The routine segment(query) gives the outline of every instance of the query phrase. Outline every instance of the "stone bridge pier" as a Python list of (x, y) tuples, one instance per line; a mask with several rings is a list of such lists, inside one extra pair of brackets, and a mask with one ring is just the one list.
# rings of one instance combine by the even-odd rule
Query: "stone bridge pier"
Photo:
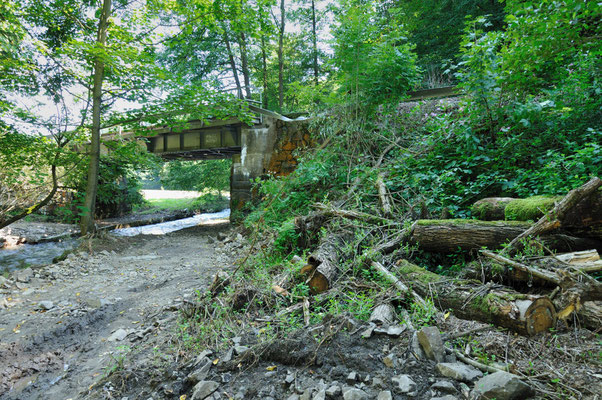
[(291, 173), (295, 168), (297, 163), (295, 150), (308, 146), (311, 140), (307, 127), (307, 122), (301, 121), (285, 121), (264, 115), (262, 124), (251, 127), (242, 127), (241, 132), (241, 153), (232, 155), (232, 163), (230, 189), (231, 203), (231, 211), (239, 210), (254, 197), (253, 186), (255, 179), (270, 176), (282, 176)]

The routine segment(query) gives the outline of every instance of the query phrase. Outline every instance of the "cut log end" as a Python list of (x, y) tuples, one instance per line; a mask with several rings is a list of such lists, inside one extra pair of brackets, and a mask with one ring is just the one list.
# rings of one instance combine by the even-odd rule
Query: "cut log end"
[(308, 285), (312, 293), (313, 294), (317, 294), (322, 293), (330, 289), (329, 281), (323, 274), (318, 271), (314, 271), (314, 273), (310, 280), (309, 279)]
[(541, 297), (531, 302), (531, 303), (526, 310), (523, 317), (525, 322), (527, 333), (530, 335), (534, 335), (545, 331), (556, 326), (557, 314), (553, 304), (547, 297)]

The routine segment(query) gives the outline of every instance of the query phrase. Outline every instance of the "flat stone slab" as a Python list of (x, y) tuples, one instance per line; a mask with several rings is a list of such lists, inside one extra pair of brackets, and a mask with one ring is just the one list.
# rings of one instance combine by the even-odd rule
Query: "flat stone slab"
[(473, 398), (477, 399), (516, 400), (529, 398), (534, 395), (534, 390), (528, 385), (520, 380), (518, 376), (503, 371), (499, 371), (479, 379), (476, 383), (472, 392)]
[(460, 381), (469, 383), (473, 381), (478, 378), (483, 376), (482, 372), (472, 367), (462, 363), (456, 362), (458, 363), (440, 363), (436, 365), (436, 369), (441, 375)]

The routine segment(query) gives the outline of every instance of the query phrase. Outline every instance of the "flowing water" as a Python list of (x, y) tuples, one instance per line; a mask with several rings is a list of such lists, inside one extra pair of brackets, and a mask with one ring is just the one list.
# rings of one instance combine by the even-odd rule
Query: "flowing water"
[(219, 223), (226, 219), (228, 219), (230, 215), (230, 209), (227, 209), (220, 212), (199, 214), (192, 217), (166, 222), (150, 225), (128, 228), (117, 229), (111, 232), (114, 234), (121, 236), (134, 236), (142, 234), (147, 235), (161, 235), (187, 228), (199, 225), (209, 225), (213, 223)]
[[(37, 244), (23, 244), (12, 248), (0, 249), (0, 273), (31, 265), (35, 265), (50, 264), (54, 258), (61, 255), (64, 251), (73, 249), (77, 247), (79, 243), (79, 239), (73, 238), (57, 242), (52, 242)], [(154, 235), (161, 235), (187, 228), (199, 225), (208, 225), (222, 222), (230, 217), (230, 210), (227, 209), (220, 212), (199, 214), (192, 217), (161, 223), (130, 228), (116, 229), (110, 233), (119, 236)]]
[(39, 265), (51, 263), (53, 258), (62, 255), (64, 251), (74, 249), (79, 243), (79, 239), (72, 238), (57, 242), (52, 242), (36, 244), (23, 244), (12, 248), (0, 249), (0, 273), (31, 265)]

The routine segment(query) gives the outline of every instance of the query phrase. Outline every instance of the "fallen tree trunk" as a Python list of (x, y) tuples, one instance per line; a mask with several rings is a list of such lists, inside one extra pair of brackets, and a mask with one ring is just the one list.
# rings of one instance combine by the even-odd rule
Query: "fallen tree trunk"
[(458, 317), (497, 325), (525, 335), (533, 335), (544, 331), (555, 326), (556, 322), (556, 309), (548, 297), (542, 296), (522, 294), (509, 289), (490, 284), (483, 285), (471, 280), (452, 280), (428, 271), (401, 259), (398, 263), (398, 272), (405, 277), (406, 281), (411, 282), (414, 290), (424, 297), (432, 295), (434, 304), (444, 310), (449, 309)]
[(507, 197), (492, 197), (482, 199), (474, 203), (471, 208), (472, 215), (480, 220), (491, 221), (498, 221), (505, 220), (505, 207), (511, 202), (518, 199)]
[[(491, 249), (499, 248), (503, 244), (522, 234), (528, 230), (531, 225), (525, 222), (511, 221), (496, 221), (490, 222), (474, 220), (418, 220), (412, 226), (410, 236), (410, 242), (427, 251), (449, 253), (459, 249), (464, 250), (480, 249), (484, 247)], [(592, 239), (578, 238), (562, 234), (545, 235), (541, 239), (548, 248), (559, 251), (567, 251), (584, 250), (602, 247), (602, 242)]]
[(580, 187), (572, 190), (551, 210), (538, 220), (535, 224), (512, 240), (507, 248), (510, 254), (515, 253), (521, 246), (521, 240), (529, 236), (533, 237), (541, 235), (553, 230), (558, 229), (568, 213), (581, 201), (597, 191), (600, 186), (602, 186), (602, 182), (599, 178), (595, 177)]
[(377, 324), (386, 326), (392, 324), (395, 320), (395, 315), (393, 306), (389, 303), (384, 303), (386, 304), (381, 304), (375, 307), (372, 312), (370, 316), (369, 321)]
[(308, 257), (308, 264), (303, 268), (302, 273), (308, 276), (307, 282), (310, 289), (313, 294), (318, 294), (329, 290), (332, 286), (338, 274), (339, 252), (342, 244), (346, 235), (342, 234), (335, 236), (331, 236), (322, 241), (317, 250)]
[(465, 276), (473, 277), (481, 274), (480, 278), (487, 281), (501, 281), (505, 283), (513, 283), (518, 282), (530, 286), (541, 286), (552, 285), (562, 289), (562, 293), (553, 300), (559, 319), (567, 320), (575, 311), (579, 316), (582, 309), (581, 318), (583, 325), (591, 329), (602, 316), (591, 312), (591, 308), (583, 307), (586, 302), (602, 300), (602, 283), (586, 275), (576, 266), (569, 266), (558, 268), (553, 271), (535, 266), (527, 265), (491, 252), (482, 250), (481, 254), (501, 264), (492, 269), (492, 264), (484, 265), (480, 272), (472, 268), (465, 272)]
[(379, 173), (376, 181), (377, 191), (378, 189), (379, 198), (382, 210), (384, 216), (389, 217), (392, 215), (392, 208), (387, 189), (384, 183), (384, 178), (382, 173)]
[[(540, 219), (544, 214), (554, 207), (554, 202), (562, 200), (558, 196), (552, 197), (545, 197), (537, 196), (531, 198), (521, 199), (502, 197), (485, 198), (473, 203), (472, 210), (472, 215), (480, 220), (490, 221), (511, 220), (523, 221)], [(602, 193), (594, 192), (575, 204), (573, 208), (567, 211), (561, 222), (561, 227), (568, 232), (575, 236), (597, 238), (602, 240)]]

